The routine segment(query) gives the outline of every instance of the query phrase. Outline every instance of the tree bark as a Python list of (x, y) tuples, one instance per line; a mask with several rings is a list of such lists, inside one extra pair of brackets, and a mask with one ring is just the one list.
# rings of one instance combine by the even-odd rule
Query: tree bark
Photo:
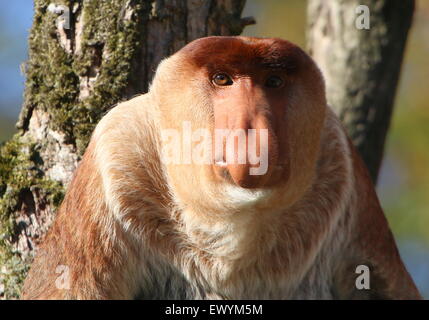
[[(361, 154), (370, 172), (372, 179), (376, 182), (383, 155), (385, 141), (391, 118), (395, 94), (398, 82), (407, 36), (411, 25), (414, 9), (414, 0), (308, 0), (308, 44), (310, 53), (321, 68), (326, 80), (328, 102), (343, 122), (351, 138)], [(370, 29), (357, 29), (355, 20), (361, 15), (355, 11), (359, 5), (366, 5), (370, 11)]]
[[(149, 1), (125, 0), (50, 1), (46, 0), (36, 0), (34, 5), (35, 13), (29, 40), (29, 58), (26, 64), (26, 85), (24, 102), (18, 123), (19, 133), (0, 148), (0, 296), (4, 298), (16, 298), (34, 251), (53, 219), (55, 211), (62, 199), (65, 189), (85, 149), (92, 131), (100, 118), (116, 103), (147, 91), (148, 85), (160, 60), (176, 51), (193, 39), (210, 35), (239, 35), (245, 26), (254, 22), (252, 18), (240, 18), (246, 0), (153, 0)], [(50, 2), (65, 6), (60, 10), (49, 8)], [(71, 15), (64, 16), (64, 7)]]

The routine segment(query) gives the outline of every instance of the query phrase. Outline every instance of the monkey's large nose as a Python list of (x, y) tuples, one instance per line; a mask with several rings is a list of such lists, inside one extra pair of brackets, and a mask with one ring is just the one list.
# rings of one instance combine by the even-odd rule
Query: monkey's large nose
[(278, 142), (267, 109), (258, 106), (266, 106), (266, 101), (257, 94), (248, 86), (238, 86), (220, 98), (215, 106), (215, 120), (214, 151), (215, 171), (219, 178), (227, 180), (243, 188), (260, 188), (267, 184), (273, 174), (277, 172)]
[(222, 158), (216, 153), (216, 164), (220, 167), (219, 172), (223, 178), (229, 179), (235, 184), (244, 188), (254, 188), (263, 187), (269, 178), (276, 163), (277, 159), (277, 144), (270, 128), (266, 126), (243, 126), (245, 125), (228, 130), (229, 134), (223, 142), (223, 153)]

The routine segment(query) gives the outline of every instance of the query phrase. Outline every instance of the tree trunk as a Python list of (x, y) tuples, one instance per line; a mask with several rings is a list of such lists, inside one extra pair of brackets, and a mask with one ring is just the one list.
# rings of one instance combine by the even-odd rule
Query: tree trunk
[(4, 298), (17, 297), (35, 248), (51, 223), (56, 209), (62, 199), (66, 187), (85, 149), (92, 131), (99, 120), (114, 104), (146, 91), (149, 83), (160, 60), (176, 51), (193, 39), (209, 35), (233, 35), (240, 34), (245, 25), (253, 23), (251, 18), (240, 19), (245, 0), (154, 0), (150, 1), (120, 0), (55, 1), (56, 5), (52, 5), (50, 0), (36, 0), (34, 18), (29, 41), (29, 59), (26, 65), (26, 86), (24, 102), (18, 124), (19, 132), (0, 149), (0, 296)]
[[(321, 68), (326, 80), (328, 102), (343, 122), (351, 138), (361, 154), (370, 172), (372, 179), (376, 182), (383, 154), (385, 141), (390, 122), (395, 94), (398, 82), (407, 36), (411, 25), (414, 8), (414, 0), (308, 0), (308, 44), (310, 53)], [(360, 19), (362, 12), (357, 13), (358, 5), (365, 5), (369, 8), (370, 18), (369, 29), (359, 29), (356, 25), (356, 19)]]

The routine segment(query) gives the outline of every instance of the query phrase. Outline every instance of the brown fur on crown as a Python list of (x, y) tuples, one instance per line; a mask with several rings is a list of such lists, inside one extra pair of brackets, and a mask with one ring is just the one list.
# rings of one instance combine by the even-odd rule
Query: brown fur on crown
[[(235, 38), (211, 37), (195, 41), (160, 64), (149, 93), (120, 104), (107, 114), (98, 125), (71, 184), (53, 225), (40, 248), (23, 288), (23, 299), (58, 299), (205, 298), (251, 299), (264, 298), (322, 298), (419, 298), (418, 292), (403, 265), (364, 165), (346, 136), (338, 119), (326, 105), (322, 76), (313, 62), (303, 51), (288, 42), (277, 39)], [(210, 165), (167, 165), (160, 162), (161, 147), (160, 128), (180, 128), (177, 120), (189, 120), (198, 127), (213, 129), (213, 100), (216, 95), (206, 79), (212, 64), (228, 66), (237, 71), (244, 70), (234, 63), (241, 52), (243, 69), (258, 72), (256, 61), (284, 66), (289, 93), (286, 105), (288, 115), (284, 123), (289, 171), (286, 181), (260, 190), (246, 190), (216, 179)], [(355, 266), (366, 263), (371, 269), (371, 289), (360, 291), (355, 288)], [(55, 268), (60, 265), (68, 267), (70, 288), (57, 288), (58, 275)]]
[(212, 71), (222, 69), (226, 67), (226, 71), (241, 72), (246, 69), (257, 71), (262, 67), (276, 69), (283, 69), (291, 75), (298, 72), (302, 65), (308, 63), (310, 59), (301, 48), (291, 43), (284, 40), (273, 38), (268, 39), (260, 38), (236, 37), (208, 37), (195, 40), (180, 51), (185, 56), (187, 60), (198, 68), (206, 68)]

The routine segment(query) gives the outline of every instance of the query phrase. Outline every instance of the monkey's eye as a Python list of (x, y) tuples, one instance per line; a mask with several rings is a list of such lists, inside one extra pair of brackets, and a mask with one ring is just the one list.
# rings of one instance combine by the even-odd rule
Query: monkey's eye
[(282, 86), (283, 85), (283, 81), (280, 77), (276, 76), (271, 76), (269, 77), (268, 77), (265, 83), (265, 86), (269, 88), (278, 88)]
[(218, 73), (213, 76), (212, 81), (215, 84), (221, 86), (227, 86), (232, 84), (233, 82), (232, 80), (227, 74), (223, 73)]

